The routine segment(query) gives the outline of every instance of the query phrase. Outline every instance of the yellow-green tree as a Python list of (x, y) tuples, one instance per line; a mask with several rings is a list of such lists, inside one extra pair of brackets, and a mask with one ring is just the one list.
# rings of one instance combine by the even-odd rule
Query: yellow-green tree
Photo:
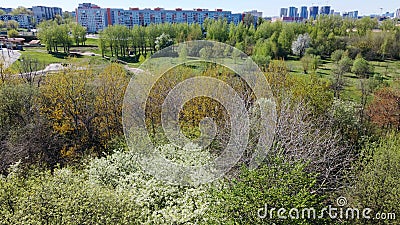
[(99, 73), (95, 71), (87, 65), (73, 69), (69, 69), (59, 73), (48, 76), (44, 84), (41, 88), (41, 112), (46, 115), (53, 125), (53, 132), (64, 137), (66, 141), (62, 150), (63, 156), (72, 158), (86, 154), (92, 154), (97, 155), (104, 151), (109, 141), (122, 133), (121, 118), (122, 104), (125, 87), (127, 86), (128, 82), (125, 71), (118, 65), (111, 64)]

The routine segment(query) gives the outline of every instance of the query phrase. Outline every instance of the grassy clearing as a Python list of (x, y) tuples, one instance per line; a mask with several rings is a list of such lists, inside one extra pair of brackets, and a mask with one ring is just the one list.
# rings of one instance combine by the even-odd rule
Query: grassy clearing
[[(62, 55), (56, 55), (48, 54), (45, 48), (43, 47), (37, 47), (33, 48), (25, 48), (25, 50), (19, 52), (22, 54), (20, 59), (24, 57), (36, 59), (41, 63), (40, 69), (44, 69), (48, 64), (55, 63), (61, 63), (65, 61), (66, 60), (60, 56)], [(11, 69), (14, 69), (15, 71), (19, 71), (18, 70), (20, 63), (21, 62), (17, 61), (15, 63), (11, 65)]]
[[(400, 61), (392, 61), (389, 60), (385, 61), (375, 61), (369, 62), (374, 66), (375, 70), (373, 76), (377, 79), (381, 80), (386, 83), (390, 85), (396, 85), (394, 82), (395, 80), (400, 81)], [(346, 73), (345, 76), (346, 82), (346, 86), (342, 94), (343, 99), (349, 100), (360, 101), (361, 93), (358, 87), (360, 83), (358, 78), (352, 73)], [(325, 78), (330, 80), (333, 79), (332, 72), (331, 73), (334, 63), (330, 60), (322, 60), (322, 64), (316, 72), (321, 78)], [(300, 76), (304, 76), (301, 62), (299, 60), (291, 59), (286, 62), (291, 73)]]
[[(54, 63), (63, 63), (67, 62), (72, 59), (66, 55), (68, 54), (62, 53), (49, 54), (45, 48), (46, 47), (36, 47), (32, 48), (25, 48), (25, 50), (24, 51), (20, 51), (21, 55), (21, 59), (23, 57), (27, 57), (31, 58), (36, 59), (40, 62), (40, 66), (39, 69), (43, 69), (48, 65)], [(86, 62), (92, 65), (98, 65), (103, 64), (108, 61), (99, 56), (83, 56), (81, 57), (74, 57), (74, 59), (78, 62)], [(15, 72), (19, 70), (20, 61), (16, 61), (15, 63), (11, 65), (11, 70), (12, 68)]]
[(84, 43), (88, 46), (98, 46), (98, 39), (92, 38), (87, 38), (86, 42)]

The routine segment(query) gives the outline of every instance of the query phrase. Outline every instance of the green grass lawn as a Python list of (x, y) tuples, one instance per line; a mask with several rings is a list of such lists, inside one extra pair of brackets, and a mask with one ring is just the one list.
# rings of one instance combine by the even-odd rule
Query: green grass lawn
[[(21, 55), (21, 56), (20, 60), (22, 57), (27, 57), (31, 58), (36, 59), (40, 62), (40, 66), (39, 69), (43, 69), (48, 65), (52, 63), (62, 63), (66, 62), (71, 59), (67, 55), (67, 54), (61, 52), (56, 54), (49, 54), (45, 48), (46, 47), (35, 47), (33, 48), (25, 48), (24, 51), (20, 51)], [(85, 61), (92, 65), (98, 65), (103, 64), (108, 61), (99, 56), (84, 56), (76, 58), (77, 61), (81, 62)], [(16, 61), (11, 67), (14, 71), (18, 71), (20, 61)]]
[[(65, 61), (65, 59), (60, 57), (56, 57), (55, 55), (49, 54), (47, 52), (45, 48), (43, 47), (36, 47), (34, 48), (26, 48), (22, 51), (20, 51), (21, 55), (21, 58), (26, 57), (37, 59), (41, 64), (40, 68), (43, 69), (49, 64), (54, 63), (60, 63)], [(10, 67), (16, 71), (18, 71), (19, 63), (21, 62), (17, 61)]]
[[(400, 61), (394, 61), (389, 60), (381, 62), (375, 61), (370, 62), (375, 68), (373, 77), (381, 77), (383, 81), (392, 86), (394, 80), (400, 80)], [(355, 75), (351, 73), (347, 73), (345, 76), (346, 82), (346, 86), (341, 96), (343, 100), (344, 99), (358, 101), (360, 100), (361, 94), (359, 87), (360, 81)], [(316, 72), (321, 78), (333, 79), (331, 71), (334, 65), (331, 60), (322, 60), (322, 64)], [(291, 59), (286, 62), (291, 73), (300, 76), (304, 75), (301, 62), (296, 59)]]
[(91, 46), (98, 46), (98, 39), (92, 38), (87, 38), (86, 42), (85, 43), (86, 45)]

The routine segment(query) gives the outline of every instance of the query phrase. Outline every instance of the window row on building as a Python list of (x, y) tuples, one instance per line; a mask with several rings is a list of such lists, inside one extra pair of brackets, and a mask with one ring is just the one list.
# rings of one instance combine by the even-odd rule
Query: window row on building
[(112, 25), (123, 25), (128, 27), (132, 27), (136, 25), (145, 26), (152, 24), (173, 23), (186, 23), (191, 24), (196, 23), (202, 25), (206, 19), (225, 19), (230, 23), (232, 22), (236, 24), (241, 23), (243, 16), (242, 14), (232, 14), (232, 12), (219, 9), (212, 11), (206, 9), (184, 10), (178, 8), (174, 10), (164, 10), (163, 8), (147, 9), (130, 8), (129, 10), (110, 8), (102, 8), (94, 4), (89, 3), (80, 4), (76, 11), (76, 18), (78, 23), (87, 28), (88, 33), (93, 33), (98, 32), (106, 27)]
[(0, 15), (0, 20), (6, 22), (12, 20), (16, 21), (19, 23), (19, 27), (22, 28), (31, 28), (32, 20), (32, 16), (24, 14), (16, 15), (4, 14), (6, 15)]
[(36, 6), (33, 6), (32, 9), (33, 14), (35, 19), (35, 23), (37, 23), (37, 24), (45, 20), (47, 20), (54, 19), (56, 15), (58, 15), (62, 16), (62, 9), (57, 7)]

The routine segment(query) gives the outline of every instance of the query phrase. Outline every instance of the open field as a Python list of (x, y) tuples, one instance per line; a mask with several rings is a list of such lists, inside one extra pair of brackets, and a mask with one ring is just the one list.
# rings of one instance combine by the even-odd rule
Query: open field
[[(385, 83), (389, 85), (393, 85), (393, 80), (400, 80), (400, 61), (385, 60), (387, 61), (371, 61), (371, 65), (373, 65), (375, 70), (373, 76), (378, 83)], [(345, 88), (342, 94), (342, 98), (348, 100), (352, 100), (359, 101), (361, 93), (358, 87), (359, 85), (359, 79), (352, 73), (346, 73), (345, 76), (346, 83)], [(316, 72), (319, 77), (329, 80), (333, 79), (332, 73), (333, 63), (330, 59), (326, 60), (323, 60), (321, 65)], [(299, 60), (290, 59), (286, 62), (291, 73), (300, 76), (304, 75), (301, 63)]]
[[(64, 63), (68, 61), (71, 57), (64, 53), (57, 53), (49, 54), (45, 48), (46, 47), (32, 47), (30, 48), (26, 48), (22, 51), (18, 51), (22, 54), (21, 55), (20, 59), (23, 59), (25, 57), (29, 58), (36, 59), (38, 60), (40, 64), (39, 69), (44, 69), (48, 64), (57, 63)], [(95, 64), (100, 64), (106, 62), (106, 61), (99, 56), (81, 56), (77, 57), (73, 57), (79, 62), (87, 61), (88, 63)], [(19, 63), (18, 59), (14, 64), (11, 65), (11, 69), (18, 71), (20, 61)]]

